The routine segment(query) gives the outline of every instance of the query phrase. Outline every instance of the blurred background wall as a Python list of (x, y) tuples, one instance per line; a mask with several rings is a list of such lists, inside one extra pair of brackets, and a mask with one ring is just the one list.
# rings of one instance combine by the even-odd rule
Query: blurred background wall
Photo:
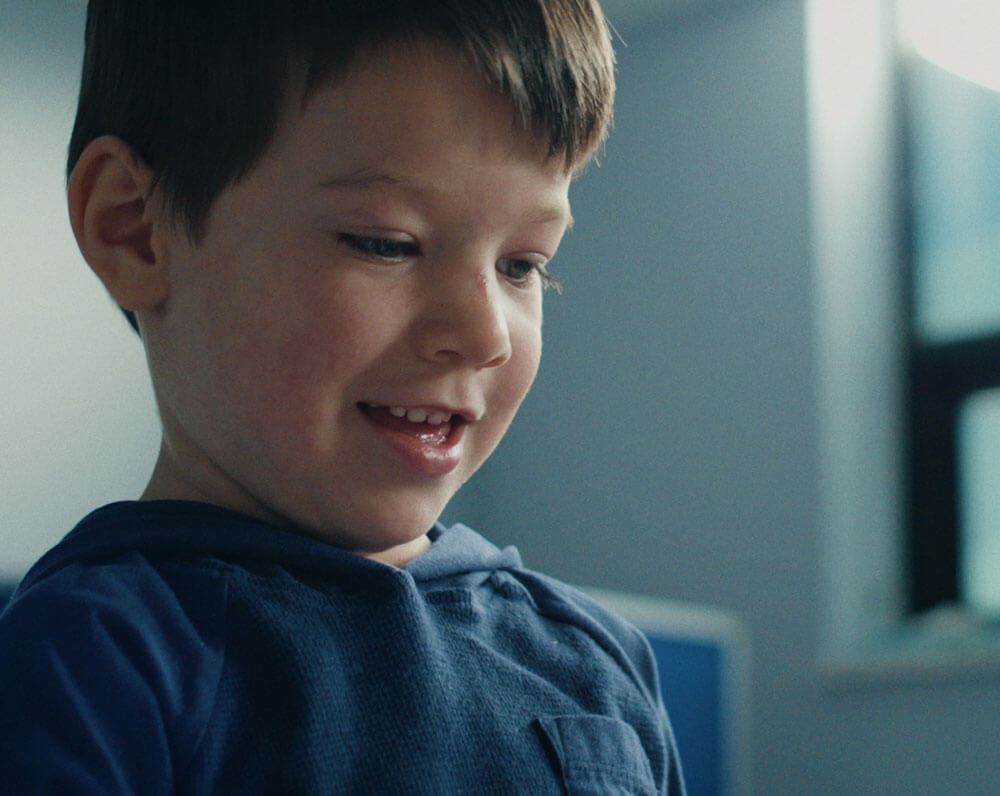
[(0, 271), (3, 288), (0, 294), (0, 389), (3, 409), (0, 413), (0, 573), (9, 577), (20, 573), (48, 547), (64, 535), (83, 514), (106, 501), (137, 497), (148, 478), (158, 448), (158, 423), (139, 344), (79, 254), (69, 225), (65, 199), (65, 159), (79, 85), (86, 3), (81, 0), (0, 0)]
[[(547, 296), (545, 356), (538, 382), (499, 452), (458, 496), (446, 515), (478, 527), (499, 544), (517, 544), (529, 565), (577, 583), (704, 603), (733, 610), (749, 625), (753, 645), (751, 759), (754, 794), (993, 794), (1000, 776), (1000, 668), (969, 676), (872, 678), (828, 675), (828, 530), (821, 510), (824, 488), (815, 257), (812, 226), (804, 0), (715, 0), (649, 3), (615, 0), (608, 9), (621, 35), (616, 128), (601, 159), (574, 187), (575, 223), (556, 260), (566, 293)], [(156, 419), (138, 344), (78, 255), (65, 217), (62, 170), (78, 79), (84, 8), (72, 0), (4, 0), (0, 5), (0, 237), (3, 411), (0, 415), (0, 571), (13, 578), (90, 508), (140, 492), (156, 454)]]

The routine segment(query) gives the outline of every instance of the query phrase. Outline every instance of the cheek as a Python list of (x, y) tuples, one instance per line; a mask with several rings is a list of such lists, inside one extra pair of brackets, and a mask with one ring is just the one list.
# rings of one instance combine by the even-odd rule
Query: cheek
[(246, 300), (230, 304), (224, 312), (213, 316), (217, 321), (210, 333), (212, 340), (207, 342), (202, 379), (216, 396), (215, 403), (257, 439), (277, 441), (301, 436), (312, 425), (322, 424), (337, 403), (330, 389), (349, 374), (359, 342), (351, 330), (355, 328), (357, 320), (349, 315), (338, 316), (339, 308), (301, 299), (277, 287), (269, 295), (243, 296)]
[(533, 383), (539, 367), (541, 352), (541, 326), (540, 317), (529, 316), (510, 326), (512, 350), (511, 360), (496, 373), (503, 386), (504, 408), (509, 420), (514, 414)]
[(512, 340), (512, 357), (506, 364), (492, 371), (490, 375), (493, 380), (486, 414), (490, 421), (484, 425), (484, 434), (478, 437), (481, 444), (477, 452), (473, 470), (478, 469), (501, 441), (534, 380), (538, 369), (541, 351), (540, 323), (532, 323), (517, 329), (511, 328)]
[(524, 388), (525, 394), (534, 380), (538, 370), (540, 362), (542, 347), (541, 325), (540, 321), (532, 325), (529, 333), (523, 343), (525, 352), (523, 366), (526, 383)]
[(338, 395), (363, 368), (380, 341), (368, 330), (361, 314), (335, 304), (328, 304), (319, 308), (297, 307), (298, 314), (279, 317), (265, 328), (248, 329), (244, 342), (235, 356), (236, 368), (242, 367), (240, 378), (244, 390), (272, 397), (276, 410), (294, 414), (298, 411), (308, 413), (315, 404), (322, 402), (328, 412)]
[(226, 417), (222, 420), (229, 430), (228, 444), (239, 457), (258, 462), (256, 467), (269, 467), (280, 473), (294, 473), (301, 462), (330, 449), (334, 440), (330, 437), (342, 417), (345, 400), (344, 381), (352, 365), (341, 348), (311, 328), (293, 329), (283, 328), (280, 334), (250, 334), (235, 348), (225, 355), (215, 376), (217, 389), (223, 392)]

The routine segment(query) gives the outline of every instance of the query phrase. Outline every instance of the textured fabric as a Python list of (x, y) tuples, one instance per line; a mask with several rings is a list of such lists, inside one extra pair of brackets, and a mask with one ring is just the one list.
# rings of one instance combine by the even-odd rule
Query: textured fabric
[(88, 516), (29, 572), (0, 619), (0, 784), (11, 793), (528, 794), (682, 793), (679, 769), (648, 646), (639, 632), (572, 588), (523, 568), (515, 548), (500, 550), (465, 526), (435, 527), (430, 551), (400, 570), (218, 508), (192, 502), (116, 503)]

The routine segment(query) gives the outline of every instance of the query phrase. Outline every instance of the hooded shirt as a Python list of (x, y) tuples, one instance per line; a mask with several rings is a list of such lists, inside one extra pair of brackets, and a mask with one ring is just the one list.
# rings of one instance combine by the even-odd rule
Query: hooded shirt
[(0, 779), (13, 793), (272, 794), (678, 794), (684, 789), (649, 647), (640, 632), (573, 588), (523, 567), (516, 548), (499, 549), (465, 526), (434, 526), (430, 550), (403, 568), (379, 563), (222, 508), (183, 501), (116, 503), (91, 513), (28, 572), (0, 619)]

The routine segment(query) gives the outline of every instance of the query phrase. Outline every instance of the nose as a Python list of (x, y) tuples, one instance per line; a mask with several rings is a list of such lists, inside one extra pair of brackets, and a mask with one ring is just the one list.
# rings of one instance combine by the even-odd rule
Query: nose
[(451, 275), (435, 283), (430, 292), (419, 338), (420, 356), (438, 362), (462, 361), (477, 368), (499, 367), (510, 359), (512, 352), (511, 337), (508, 323), (506, 303), (508, 299), (491, 275), (493, 269), (483, 269), (471, 274)]

